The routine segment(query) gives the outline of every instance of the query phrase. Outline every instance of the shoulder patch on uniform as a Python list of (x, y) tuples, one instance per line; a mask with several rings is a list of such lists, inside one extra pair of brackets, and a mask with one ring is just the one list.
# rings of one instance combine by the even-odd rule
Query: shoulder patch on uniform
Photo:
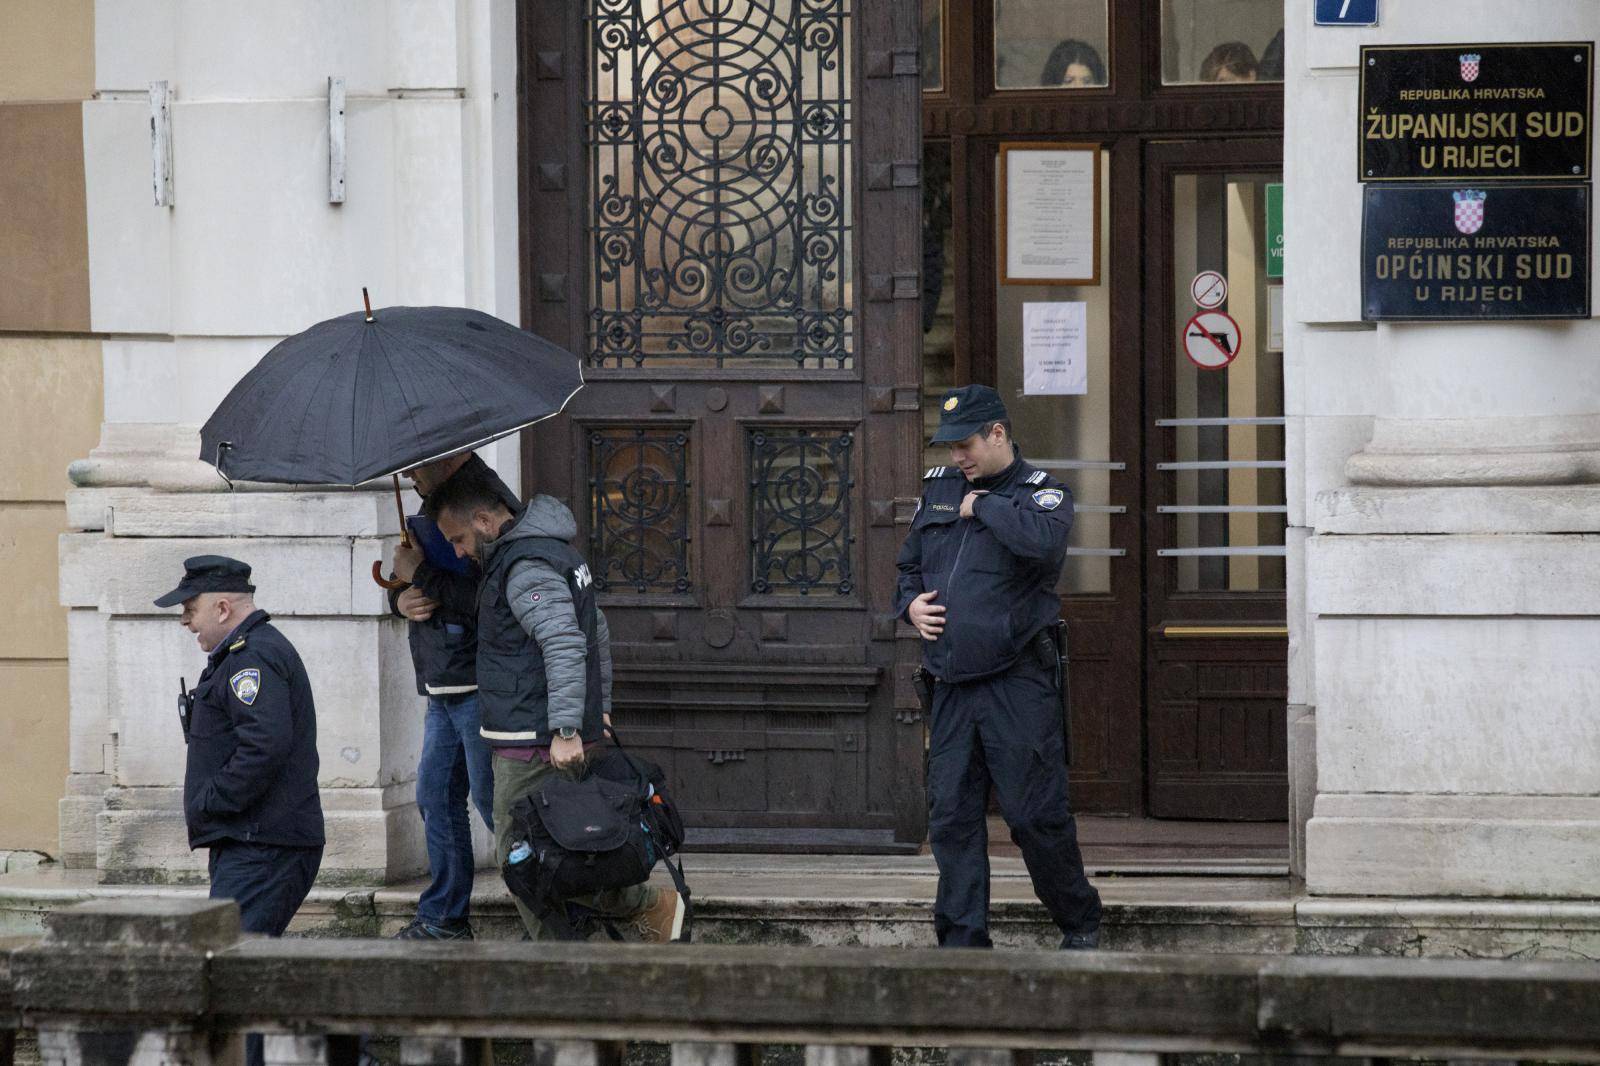
[(239, 671), (230, 677), (229, 684), (235, 696), (247, 706), (253, 705), (260, 691), (261, 685), (261, 671), (256, 668), (248, 668)]
[(1040, 470), (1031, 475), (1026, 479), (1026, 483), (1034, 485), (1042, 484), (1047, 476), (1045, 471)]
[(945, 466), (938, 466), (929, 469), (924, 475), (924, 480), (932, 480), (950, 476), (954, 473), (956, 468)]
[(1064, 498), (1063, 490), (1052, 488), (1046, 488), (1032, 493), (1032, 499), (1042, 510), (1051, 511), (1060, 506)]

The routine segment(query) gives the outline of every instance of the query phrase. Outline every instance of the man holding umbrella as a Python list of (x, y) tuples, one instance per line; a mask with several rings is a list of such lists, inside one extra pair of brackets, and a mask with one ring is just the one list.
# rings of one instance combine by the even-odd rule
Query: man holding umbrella
[[(413, 920), (396, 935), (397, 939), (472, 940), (469, 914), (475, 867), (468, 800), (493, 832), (491, 755), (480, 734), (476, 668), (476, 596), (482, 573), (472, 561), (455, 559), (442, 538), (437, 539), (438, 550), (429, 555), (421, 545), (403, 544), (394, 551), (395, 576), (410, 585), (390, 591), (391, 610), (408, 620), (408, 638), (419, 694), (428, 699), (416, 786), (417, 805), (423, 820), (430, 875)], [(422, 498), (460, 478), (485, 484), (510, 507), (520, 509), (520, 502), (488, 465), (469, 451), (407, 471)], [(408, 521), (422, 546), (438, 531), (423, 517)]]
[[(237, 481), (356, 487), (392, 477), (402, 530), (406, 530), (398, 473), (410, 470), (425, 498), (464, 478), (488, 487), (489, 498), (509, 512), (520, 510), (514, 497), (471, 451), (559, 413), (583, 385), (580, 358), (548, 341), (475, 309), (455, 307), (395, 307), (366, 310), (323, 321), (277, 344), (236, 384), (201, 429), (201, 454), (231, 486)], [(464, 938), (471, 872), (469, 794), (483, 811), (487, 775), (469, 770), (483, 761), (470, 755), (471, 714), (461, 707), (477, 685), (468, 631), (478, 579), (469, 568), (446, 579), (449, 551), (424, 561), (406, 533), (395, 567), (401, 591), (373, 563), (374, 580), (397, 592), (391, 606), (410, 620), (420, 689), (430, 697), (457, 704), (434, 716), (436, 744), (425, 746), (426, 773), (419, 769), (419, 805), (423, 805), (434, 880), (405, 936)]]

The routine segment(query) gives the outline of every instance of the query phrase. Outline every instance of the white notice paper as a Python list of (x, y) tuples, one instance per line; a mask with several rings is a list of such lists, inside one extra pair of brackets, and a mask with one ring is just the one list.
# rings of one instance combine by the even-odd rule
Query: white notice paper
[(1086, 303), (1082, 302), (1023, 303), (1024, 395), (1087, 395), (1087, 368)]
[(1006, 227), (1004, 281), (1042, 280), (1060, 284), (1098, 284), (1098, 234), (1097, 153), (1093, 148), (1065, 150), (1013, 149), (1006, 153), (1005, 223)]

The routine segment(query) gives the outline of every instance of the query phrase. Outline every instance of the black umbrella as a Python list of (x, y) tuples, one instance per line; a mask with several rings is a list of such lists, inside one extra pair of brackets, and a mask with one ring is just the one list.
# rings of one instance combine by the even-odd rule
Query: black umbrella
[(353, 486), (490, 442), (559, 413), (583, 383), (579, 357), (544, 339), (474, 309), (446, 307), (389, 307), (375, 313), (366, 311), (324, 321), (275, 345), (230, 392), (201, 429), (202, 459), (213, 463), (226, 478), (268, 482)]
[[(354, 486), (387, 475), (392, 475), (403, 543), (410, 545), (397, 472), (488, 443), (559, 413), (583, 384), (579, 358), (550, 342), (477, 310), (448, 307), (391, 307), (374, 314), (369, 303), (364, 311), (325, 321), (277, 344), (230, 392), (201, 429), (202, 459), (215, 465), (224, 478), (283, 483)], [(373, 578), (388, 589), (406, 584), (382, 578), (381, 563), (373, 563)]]

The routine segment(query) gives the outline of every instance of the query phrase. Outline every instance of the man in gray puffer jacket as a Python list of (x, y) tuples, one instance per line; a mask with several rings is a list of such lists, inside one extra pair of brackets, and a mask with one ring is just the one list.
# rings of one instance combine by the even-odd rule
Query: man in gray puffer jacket
[[(503, 867), (512, 844), (511, 805), (543, 787), (554, 773), (581, 771), (586, 750), (602, 741), (609, 718), (612, 680), (609, 633), (596, 601), (589, 567), (570, 543), (578, 529), (568, 506), (547, 495), (535, 495), (520, 513), (514, 515), (494, 488), (480, 479), (453, 479), (426, 499), (424, 508), (459, 555), (477, 560), (485, 573), (478, 600), (478, 680), (482, 735), (495, 753), (493, 809), (497, 856)], [(678, 937), (685, 907), (677, 892), (642, 885), (608, 892), (580, 901), (605, 917), (631, 924), (643, 940), (666, 941)], [(524, 923), (534, 938), (551, 935), (518, 899)]]

